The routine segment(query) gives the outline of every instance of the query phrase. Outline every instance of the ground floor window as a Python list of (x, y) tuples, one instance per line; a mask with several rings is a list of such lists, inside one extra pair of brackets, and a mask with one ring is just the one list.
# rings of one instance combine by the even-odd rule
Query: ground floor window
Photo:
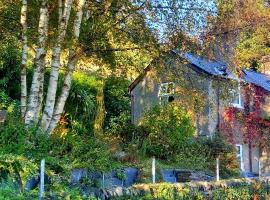
[(236, 155), (240, 165), (241, 170), (244, 171), (243, 156), (243, 148), (242, 144), (236, 144), (236, 151), (237, 155)]

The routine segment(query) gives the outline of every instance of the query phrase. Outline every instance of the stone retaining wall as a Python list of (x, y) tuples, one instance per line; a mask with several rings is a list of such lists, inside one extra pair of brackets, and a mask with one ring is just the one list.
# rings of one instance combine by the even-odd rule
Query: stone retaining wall
[(253, 184), (258, 183), (269, 184), (270, 180), (269, 176), (264, 178), (257, 178), (251, 179), (247, 178), (237, 179), (224, 180), (220, 181), (204, 182), (200, 182), (178, 183), (172, 184), (168, 183), (146, 184), (138, 184), (128, 188), (120, 187), (115, 188), (110, 190), (102, 190), (100, 194), (99, 198), (104, 199), (111, 199), (117, 197), (126, 197), (124, 196), (132, 197), (141, 196), (147, 194), (153, 194), (160, 187), (165, 186), (165, 185), (169, 187), (181, 189), (182, 188), (188, 188), (191, 190), (197, 190), (207, 194), (216, 189), (223, 188), (240, 186), (244, 184)]

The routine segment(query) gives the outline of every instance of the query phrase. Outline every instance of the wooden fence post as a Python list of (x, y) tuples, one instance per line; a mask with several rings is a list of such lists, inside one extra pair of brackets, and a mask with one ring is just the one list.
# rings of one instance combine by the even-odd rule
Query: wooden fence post
[(156, 181), (156, 175), (155, 162), (155, 157), (153, 157), (152, 162), (152, 183), (155, 183)]
[(219, 170), (220, 166), (219, 155), (216, 159), (216, 181), (219, 181), (220, 179)]
[(41, 160), (40, 169), (40, 194), (39, 199), (42, 200), (44, 197), (44, 184), (45, 168), (45, 159), (43, 159)]
[(105, 187), (105, 176), (103, 171), (102, 173), (102, 189), (106, 188)]

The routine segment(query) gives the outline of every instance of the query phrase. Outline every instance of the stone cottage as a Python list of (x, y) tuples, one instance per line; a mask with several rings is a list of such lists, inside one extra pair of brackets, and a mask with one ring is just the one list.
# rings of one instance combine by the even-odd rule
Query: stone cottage
[[(155, 105), (169, 103), (173, 101), (185, 101), (185, 98), (189, 97), (193, 98), (193, 106), (197, 105), (192, 95), (193, 91), (201, 91), (202, 97), (204, 103), (200, 112), (195, 112), (194, 122), (198, 136), (203, 136), (212, 137), (215, 133), (220, 131), (222, 125), (227, 123), (224, 114), (227, 108), (232, 108), (244, 112), (246, 109), (244, 103), (249, 106), (254, 104), (252, 98), (245, 98), (243, 93), (244, 91), (243, 87), (252, 86), (259, 88), (266, 94), (263, 102), (259, 107), (261, 118), (270, 116), (270, 76), (251, 70), (239, 70), (241, 75), (237, 76), (224, 61), (210, 60), (191, 53), (183, 53), (173, 50), (163, 57), (153, 61), (135, 81), (129, 86), (129, 90), (131, 97), (131, 105), (132, 123), (138, 124), (145, 112)], [(242, 172), (252, 172), (253, 174), (268, 175), (270, 171), (270, 163), (268, 150), (262, 149), (257, 145), (252, 145), (243, 138), (243, 130), (240, 126), (241, 122), (236, 121), (231, 129), (234, 139), (233, 144), (236, 146), (239, 163)]]

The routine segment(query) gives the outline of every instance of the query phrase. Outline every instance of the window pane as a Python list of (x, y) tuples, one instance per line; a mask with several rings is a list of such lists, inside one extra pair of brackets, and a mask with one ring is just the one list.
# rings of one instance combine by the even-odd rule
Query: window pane
[(240, 97), (241, 99), (240, 87), (235, 86), (235, 88), (229, 90), (229, 94), (230, 93), (232, 99), (231, 102), (233, 105), (241, 106), (241, 101)]
[(169, 85), (165, 84), (161, 84), (160, 87), (159, 95), (161, 96), (167, 93), (167, 86)]
[(235, 147), (237, 148), (237, 154), (240, 155), (241, 154), (240, 147), (240, 146)]
[(174, 83), (169, 83), (168, 86), (167, 90), (167, 94), (173, 94), (174, 92)]
[(162, 105), (166, 105), (168, 101), (168, 96), (161, 96), (160, 99), (160, 104)]

